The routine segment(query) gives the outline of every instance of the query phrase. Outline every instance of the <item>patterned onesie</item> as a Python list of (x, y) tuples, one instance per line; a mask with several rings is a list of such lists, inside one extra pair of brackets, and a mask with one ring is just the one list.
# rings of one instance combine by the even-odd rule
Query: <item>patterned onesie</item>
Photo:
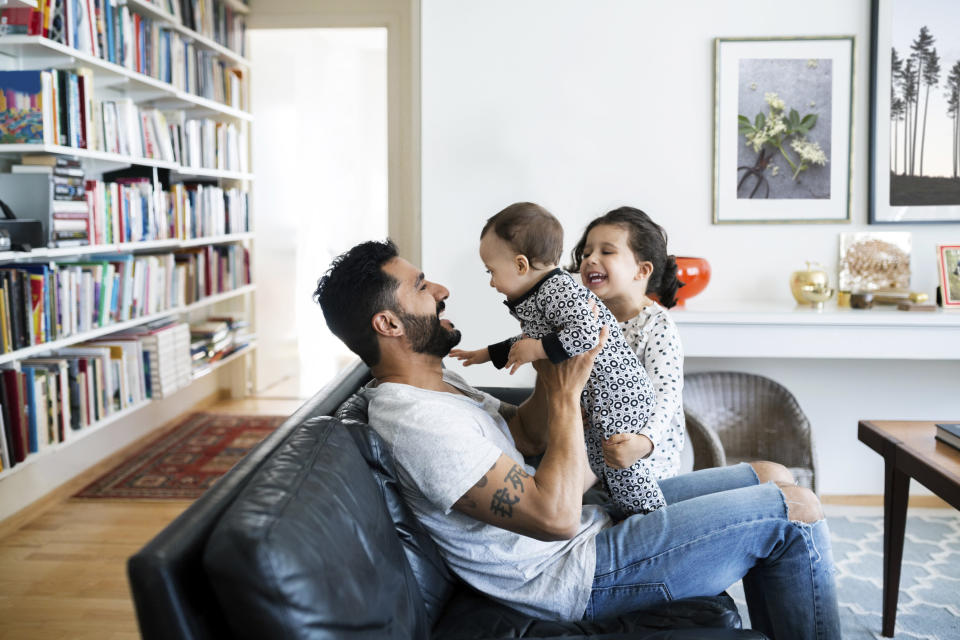
[[(556, 363), (589, 350), (597, 344), (601, 326), (609, 327), (608, 341), (598, 355), (581, 397), (588, 424), (585, 432), (588, 460), (592, 470), (606, 487), (616, 505), (626, 514), (650, 512), (666, 505), (661, 490), (646, 461), (641, 459), (627, 469), (614, 469), (604, 463), (601, 441), (619, 433), (641, 433), (647, 425), (655, 399), (653, 390), (646, 372), (636, 355), (624, 339), (616, 319), (598, 297), (575, 281), (569, 273), (557, 267), (520, 298), (505, 303), (513, 316), (520, 320), (523, 334), (540, 340), (549, 359)], [(499, 369), (506, 365), (510, 348), (521, 336), (517, 336), (488, 347), (492, 363)], [(592, 300), (601, 313), (595, 321), (590, 305)]]

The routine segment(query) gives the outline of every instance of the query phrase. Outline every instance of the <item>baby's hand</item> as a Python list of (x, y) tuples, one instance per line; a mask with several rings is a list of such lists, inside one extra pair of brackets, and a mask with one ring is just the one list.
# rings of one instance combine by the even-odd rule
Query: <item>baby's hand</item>
[(489, 350), (486, 348), (475, 350), (467, 350), (455, 349), (451, 350), (449, 355), (461, 361), (465, 367), (475, 364), (482, 364), (490, 361)]
[(647, 436), (639, 434), (624, 433), (612, 435), (610, 439), (605, 439), (602, 444), (602, 449), (605, 463), (612, 468), (629, 468), (637, 461), (648, 456), (653, 450), (653, 443)]
[(541, 340), (529, 338), (523, 338), (514, 343), (511, 347), (505, 367), (510, 369), (510, 374), (513, 375), (518, 368), (524, 364), (538, 360), (546, 359), (546, 354), (543, 348)]

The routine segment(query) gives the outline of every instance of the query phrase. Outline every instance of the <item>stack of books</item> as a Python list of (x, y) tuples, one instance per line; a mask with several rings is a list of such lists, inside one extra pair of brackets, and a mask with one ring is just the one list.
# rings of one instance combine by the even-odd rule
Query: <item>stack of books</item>
[(211, 316), (204, 321), (192, 323), (190, 327), (190, 334), (191, 338), (190, 349), (194, 375), (201, 375), (210, 369), (210, 365), (247, 346), (251, 339), (249, 332), (249, 322), (241, 318), (230, 316)]
[(85, 187), (84, 171), (79, 160), (73, 157), (57, 156), (46, 154), (26, 154), (21, 157), (21, 164), (11, 166), (11, 174), (48, 174), (52, 182), (53, 195), (49, 210), (51, 216), (48, 242), (50, 246), (61, 247), (86, 245), (90, 243), (90, 208)]
[(190, 341), (189, 325), (168, 320), (161, 320), (141, 327), (134, 328), (116, 335), (137, 337), (143, 353), (144, 376), (147, 398), (164, 398), (189, 385), (193, 378), (189, 349)]

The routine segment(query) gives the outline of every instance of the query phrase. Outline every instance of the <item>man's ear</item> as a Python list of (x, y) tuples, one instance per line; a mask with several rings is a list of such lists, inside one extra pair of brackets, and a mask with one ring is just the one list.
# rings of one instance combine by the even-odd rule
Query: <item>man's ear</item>
[(637, 264), (637, 270), (634, 280), (645, 280), (650, 278), (653, 272), (653, 264), (649, 261), (644, 261)]
[(528, 258), (522, 254), (518, 254), (514, 260), (517, 271), (520, 276), (525, 275), (531, 267)]
[(375, 314), (371, 321), (372, 326), (375, 332), (382, 335), (390, 337), (396, 337), (404, 335), (404, 328), (399, 318), (396, 313), (390, 310), (384, 310)]

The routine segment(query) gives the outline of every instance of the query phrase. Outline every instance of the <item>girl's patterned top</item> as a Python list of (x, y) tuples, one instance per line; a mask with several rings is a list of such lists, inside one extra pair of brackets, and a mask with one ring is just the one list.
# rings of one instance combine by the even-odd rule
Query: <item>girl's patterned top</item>
[(685, 443), (685, 423), (682, 399), (683, 377), (683, 349), (676, 326), (666, 309), (657, 302), (641, 310), (637, 316), (620, 324), (624, 337), (643, 363), (656, 394), (656, 401), (646, 429), (657, 446), (648, 461), (656, 478), (661, 479), (677, 475), (680, 468), (680, 453)]

